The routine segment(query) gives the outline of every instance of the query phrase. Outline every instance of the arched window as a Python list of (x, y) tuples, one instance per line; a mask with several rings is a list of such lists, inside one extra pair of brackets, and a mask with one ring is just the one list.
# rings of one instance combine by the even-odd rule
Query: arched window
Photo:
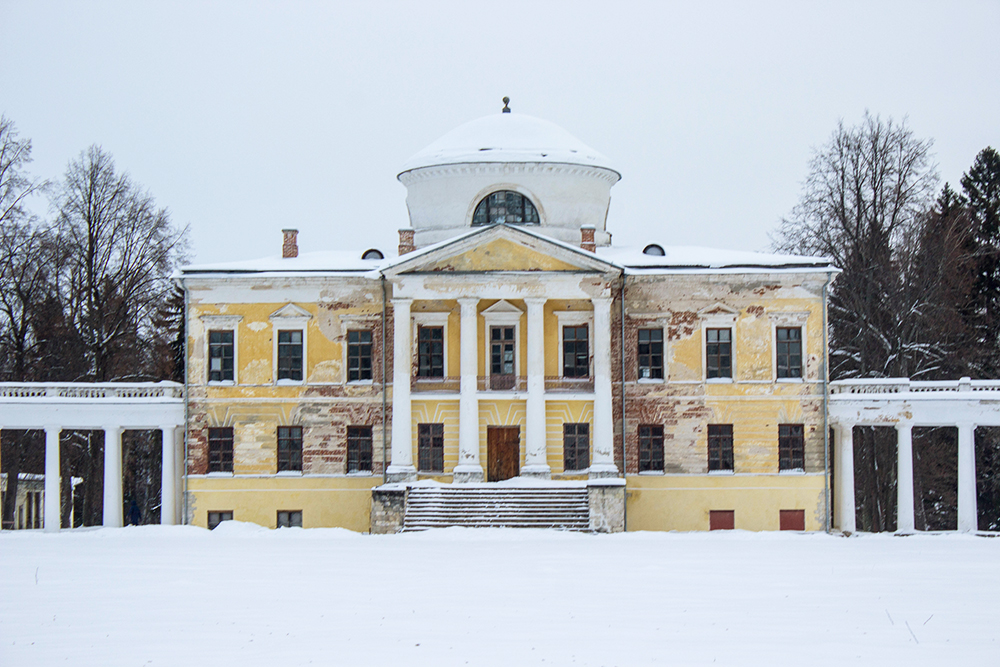
[(490, 194), (480, 201), (475, 210), (472, 221), (472, 226), (477, 226), (502, 223), (513, 224), (539, 224), (539, 218), (537, 210), (533, 203), (526, 197), (516, 192), (510, 191), (498, 191)]

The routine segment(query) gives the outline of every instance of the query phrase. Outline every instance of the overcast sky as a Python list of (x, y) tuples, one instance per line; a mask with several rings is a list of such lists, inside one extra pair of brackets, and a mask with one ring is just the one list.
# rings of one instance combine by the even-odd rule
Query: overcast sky
[(34, 174), (57, 179), (86, 146), (99, 144), (191, 232), (192, 259), (206, 263), (279, 254), (282, 227), (298, 227), (301, 249), (395, 248), (398, 228), (408, 226), (404, 187), (394, 178), (407, 158), (458, 124), (499, 111), (506, 94), (514, 110), (557, 123), (609, 158), (624, 177), (613, 189), (608, 225), (616, 244), (702, 245), (736, 249), (764, 249), (777, 222), (796, 203), (812, 149), (825, 143), (839, 120), (857, 124), (866, 111), (907, 121), (918, 137), (932, 138), (941, 178), (956, 184), (984, 146), (1000, 147), (1000, 2), (516, 2), (179, 2), (56, 2), (0, 0), (0, 109), (34, 145)]

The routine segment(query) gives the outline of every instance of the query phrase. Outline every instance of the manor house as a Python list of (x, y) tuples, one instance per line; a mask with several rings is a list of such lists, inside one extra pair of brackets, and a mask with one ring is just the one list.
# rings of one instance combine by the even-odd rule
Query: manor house
[(207, 527), (232, 518), (272, 526), (339, 526), (361, 531), (385, 529), (371, 522), (394, 521), (391, 504), (379, 500), (382, 491), (407, 494), (467, 489), (488, 494), (567, 489), (599, 489), (607, 530), (707, 530), (711, 528), (823, 530), (828, 519), (825, 391), (825, 295), (836, 270), (827, 259), (671, 246), (670, 226), (694, 222), (664, 219), (658, 237), (636, 247), (615, 246), (606, 224), (613, 186), (622, 178), (605, 157), (552, 123), (505, 110), (462, 125), (409, 159), (396, 178), (407, 188), (408, 224), (401, 225), (398, 249), (300, 250), (296, 230), (285, 230), (282, 255), (260, 260), (184, 267), (180, 276), (188, 302), (186, 474), (182, 491), (187, 522)]

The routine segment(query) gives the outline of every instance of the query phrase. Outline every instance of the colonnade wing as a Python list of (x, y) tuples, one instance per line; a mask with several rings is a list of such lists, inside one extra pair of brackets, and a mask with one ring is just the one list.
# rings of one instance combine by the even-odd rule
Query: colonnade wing
[(161, 524), (177, 523), (180, 473), (179, 439), (185, 422), (182, 385), (170, 382), (153, 383), (13, 383), (0, 385), (0, 429), (45, 430), (44, 526), (48, 531), (60, 527), (60, 432), (64, 430), (98, 430), (104, 432), (104, 495), (103, 526), (122, 526), (122, 504), (121, 433), (126, 430), (158, 430), (162, 432)]
[(830, 422), (835, 432), (835, 477), (837, 488), (836, 524), (846, 533), (856, 530), (853, 428), (857, 426), (879, 426), (896, 428), (897, 435), (897, 531), (905, 533), (915, 530), (912, 431), (913, 427), (955, 427), (958, 431), (958, 529), (965, 532), (976, 531), (978, 521), (975, 460), (975, 430), (977, 426), (1000, 426), (1000, 381), (972, 381), (968, 378), (951, 382), (912, 382), (906, 378), (894, 379), (840, 381), (832, 383), (828, 410)]

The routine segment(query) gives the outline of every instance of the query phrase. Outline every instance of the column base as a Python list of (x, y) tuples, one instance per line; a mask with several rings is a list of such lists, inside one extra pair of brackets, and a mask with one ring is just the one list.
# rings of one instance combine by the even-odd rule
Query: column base
[(399, 483), (412, 482), (417, 480), (417, 474), (416, 469), (412, 466), (396, 466), (390, 465), (386, 472), (387, 483)]
[(612, 464), (593, 464), (588, 471), (588, 479), (597, 479), (616, 478), (620, 475), (616, 465)]
[(551, 478), (551, 469), (548, 465), (542, 464), (536, 465), (527, 465), (522, 468), (519, 473), (519, 476), (528, 478), (550, 480)]
[(453, 470), (453, 483), (480, 483), (484, 481), (484, 473), (481, 466), (475, 465), (458, 465)]

